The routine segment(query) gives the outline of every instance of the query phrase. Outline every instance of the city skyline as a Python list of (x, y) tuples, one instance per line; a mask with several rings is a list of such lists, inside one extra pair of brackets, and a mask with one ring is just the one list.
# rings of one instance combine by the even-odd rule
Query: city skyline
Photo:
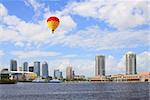
[[(20, 1), (0, 0), (0, 7), (1, 10), (0, 15), (0, 56), (0, 69), (7, 67), (10, 63), (10, 59), (14, 59), (18, 61), (19, 68), (25, 62), (29, 62), (28, 66), (33, 66), (33, 61), (38, 61), (42, 62), (47, 61), (50, 68), (49, 73), (54, 73), (50, 70), (59, 69), (64, 72), (66, 67), (70, 64), (73, 66), (75, 71), (79, 74), (83, 74), (87, 76), (95, 76), (95, 66), (94, 62), (95, 56), (100, 54), (105, 55), (106, 63), (106, 74), (125, 73), (124, 56), (127, 52), (132, 52), (136, 53), (137, 59), (137, 72), (150, 71), (149, 67), (150, 63), (147, 59), (150, 57), (149, 44), (148, 34), (150, 30), (149, 25), (149, 19), (147, 16), (148, 12), (147, 8), (147, 1), (145, 0), (141, 1), (137, 0), (133, 1), (119, 1), (117, 0), (110, 2), (99, 0), (80, 1), (76, 0), (75, 1), (69, 0), (44, 1), (28, 0)], [(60, 20), (60, 25), (55, 32), (55, 34), (51, 34), (50, 30), (47, 28), (46, 19), (52, 15), (57, 16)]]
[[(66, 76), (67, 79), (72, 79), (70, 78), (77, 74), (78, 76), (78, 72), (76, 70), (72, 70), (76, 67), (74, 65), (73, 68), (71, 64), (70, 64), (65, 67), (65, 71), (63, 71), (59, 69), (53, 69), (55, 70), (50, 69), (47, 62), (45, 60), (44, 62), (36, 61), (33, 62), (33, 66), (29, 66), (28, 65), (28, 63), (29, 62), (24, 62), (22, 67), (18, 66), (17, 65), (17, 61), (13, 59), (11, 59), (10, 62), (10, 68), (7, 68), (12, 71), (14, 70), (12, 70), (13, 66), (18, 71), (24, 71), (24, 67), (25, 63), (26, 63), (26, 67), (27, 65), (28, 67), (26, 70), (28, 70), (30, 72), (34, 72), (38, 75), (36, 76), (40, 76), (44, 78), (45, 76), (45, 78), (49, 76), (52, 76), (55, 78), (56, 78), (60, 79), (61, 77)], [(116, 74), (120, 74), (133, 75), (141, 72), (138, 71), (137, 73), (137, 65), (136, 54), (132, 52), (127, 52), (124, 56), (124, 61), (125, 61), (124, 65), (125, 69), (124, 67), (125, 72), (123, 73), (113, 73)], [(95, 58), (95, 67), (93, 68), (95, 71), (94, 75), (92, 75), (92, 76), (96, 75), (94, 76), (103, 76), (112, 75), (114, 74), (108, 73), (107, 72), (107, 66), (105, 66), (108, 61), (106, 60), (105, 59), (105, 55), (96, 55)], [(53, 73), (53, 76), (52, 74), (52, 73), (49, 73), (49, 70), (54, 72)], [(33, 69), (29, 70), (30, 68), (31, 67), (33, 67)], [(18, 69), (21, 68), (22, 68), (22, 70)], [(77, 72), (75, 75), (75, 71)], [(79, 74), (82, 75), (84, 74)], [(15, 69), (14, 71), (16, 71)], [(144, 72), (146, 72), (145, 70)], [(31, 71), (32, 70), (34, 71)], [(106, 73), (108, 74), (105, 74)]]

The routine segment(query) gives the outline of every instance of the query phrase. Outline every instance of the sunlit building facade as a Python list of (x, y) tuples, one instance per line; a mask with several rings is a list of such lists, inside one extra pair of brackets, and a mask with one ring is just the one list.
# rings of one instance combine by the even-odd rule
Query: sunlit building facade
[(129, 75), (137, 74), (136, 69), (136, 54), (132, 53), (133, 52), (128, 52), (126, 55), (126, 74)]
[(66, 69), (66, 79), (70, 80), (73, 79), (73, 73), (71, 65), (70, 67), (69, 65)]
[(96, 76), (100, 75), (105, 76), (105, 56), (101, 55), (97, 55), (95, 58), (95, 74)]

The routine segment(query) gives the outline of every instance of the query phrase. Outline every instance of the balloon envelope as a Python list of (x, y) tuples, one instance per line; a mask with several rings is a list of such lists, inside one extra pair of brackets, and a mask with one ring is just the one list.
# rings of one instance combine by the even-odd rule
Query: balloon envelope
[(47, 21), (48, 27), (51, 29), (52, 33), (53, 33), (58, 26), (59, 24), (59, 19), (57, 17), (53, 16), (52, 16), (48, 18)]

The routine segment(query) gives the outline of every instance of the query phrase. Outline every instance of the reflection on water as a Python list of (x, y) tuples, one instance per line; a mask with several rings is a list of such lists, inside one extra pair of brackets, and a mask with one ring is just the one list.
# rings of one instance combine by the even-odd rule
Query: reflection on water
[(5, 85), (0, 85), (0, 100), (149, 100), (149, 90), (150, 84), (148, 83), (80, 83), (72, 84), (66, 83), (68, 84), (62, 83), (58, 84), (46, 83), (17, 83), (19, 84)]

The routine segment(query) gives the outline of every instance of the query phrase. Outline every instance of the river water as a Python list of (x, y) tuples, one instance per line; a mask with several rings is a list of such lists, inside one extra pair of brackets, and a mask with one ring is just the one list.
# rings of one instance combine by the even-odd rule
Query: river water
[(0, 100), (150, 100), (150, 83), (146, 82), (148, 83), (21, 83), (5, 85), (0, 85)]

